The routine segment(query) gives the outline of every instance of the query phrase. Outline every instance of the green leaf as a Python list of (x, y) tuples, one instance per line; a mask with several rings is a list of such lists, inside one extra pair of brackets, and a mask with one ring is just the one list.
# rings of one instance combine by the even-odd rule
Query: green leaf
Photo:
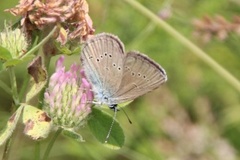
[(36, 140), (44, 138), (46, 138), (51, 130), (52, 129), (51, 120), (44, 111), (41, 110), (35, 107), (25, 104), (21, 104), (21, 105), (17, 110), (9, 119), (7, 125), (4, 130), (0, 133), (0, 145), (7, 141), (8, 137), (9, 139), (15, 129), (21, 115), (22, 112), (22, 122), (23, 122), (25, 126), (24, 131), (25, 134), (29, 136), (33, 139)]
[(72, 130), (68, 129), (64, 129), (63, 132), (64, 135), (69, 137), (73, 139), (78, 141), (79, 142), (84, 142), (84, 141), (81, 135), (77, 133)]
[(22, 59), (11, 59), (6, 61), (3, 65), (4, 68), (11, 67), (15, 66), (29, 60), (33, 58), (33, 56), (31, 55), (29, 56), (28, 56)]
[(12, 59), (11, 53), (5, 48), (1, 46), (0, 47), (0, 60), (6, 61)]
[(59, 52), (62, 54), (66, 55), (79, 54), (81, 50), (81, 47), (80, 46), (76, 46), (75, 44), (70, 43), (63, 45), (62, 46), (59, 42), (55, 42), (55, 45)]
[(7, 125), (3, 131), (1, 131), (0, 136), (0, 146), (9, 139), (15, 129), (18, 122), (23, 109), (24, 105), (21, 105), (17, 110), (9, 119), (7, 123)]
[(5, 68), (15, 66), (23, 62), (21, 61), (23, 60), (17, 59), (11, 59), (7, 61), (3, 64)]
[(73, 49), (72, 54), (79, 54), (81, 50), (81, 47), (75, 47), (77, 48)]
[(28, 61), (34, 57), (35, 56), (30, 55), (28, 56), (24, 57), (26, 58), (20, 59), (12, 59), (8, 60), (3, 63), (0, 61), (0, 71), (9, 67), (12, 67), (18, 65), (27, 61)]
[(24, 107), (23, 114), (23, 118), (22, 120), (25, 126), (24, 131), (25, 134), (30, 137), (34, 140), (38, 140), (46, 138), (50, 132), (52, 128), (51, 118), (48, 117), (47, 113), (33, 106), (29, 105), (25, 105)]
[(124, 134), (122, 129), (117, 121), (114, 122), (110, 135), (110, 136), (107, 143), (105, 143), (107, 134), (108, 134), (110, 128), (113, 120), (113, 117), (102, 111), (95, 108), (92, 109), (91, 117), (88, 122), (88, 125), (91, 131), (96, 138), (107, 147), (111, 148), (112, 149), (119, 149), (123, 146), (124, 142)]
[(26, 55), (28, 56), (24, 56), (24, 58), (21, 58), (22, 62), (28, 61), (34, 58), (36, 56), (32, 55)]

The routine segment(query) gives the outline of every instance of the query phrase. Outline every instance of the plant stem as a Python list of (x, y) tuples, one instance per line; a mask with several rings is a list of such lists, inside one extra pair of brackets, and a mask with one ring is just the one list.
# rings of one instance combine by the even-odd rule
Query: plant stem
[[(52, 54), (48, 53), (44, 53), (43, 51), (43, 48), (40, 48), (39, 50), (41, 54), (43, 65), (47, 69), (47, 73), (49, 73), (49, 67), (51, 59), (51, 56), (48, 56)], [(46, 84), (45, 86), (41, 91), (39, 94), (39, 101), (40, 99), (38, 106), (38, 108), (42, 109), (43, 105), (43, 103), (42, 103), (44, 98), (44, 94), (47, 86)], [(48, 85), (48, 82), (47, 83)]]
[(228, 82), (235, 88), (240, 92), (240, 82), (230, 73), (209, 56), (202, 50), (194, 44), (189, 40), (182, 35), (172, 27), (157, 16), (145, 7), (135, 0), (125, 0), (125, 2), (129, 3), (131, 6), (137, 10), (150, 19), (159, 26), (161, 27), (186, 47), (189, 49), (196, 55), (206, 63), (221, 76)]
[(56, 25), (51, 31), (43, 40), (30, 50), (23, 56), (20, 58), (23, 59), (29, 55), (33, 54), (35, 51), (36, 51), (42, 46), (51, 38), (52, 38), (53, 33), (54, 34), (58, 27)]
[(24, 74), (24, 78), (25, 77), (22, 85), (19, 93), (19, 98), (20, 102), (25, 102), (26, 94), (25, 96), (27, 88), (29, 84), (29, 82), (30, 76), (28, 74)]
[(8, 87), (4, 82), (0, 80), (0, 86), (4, 91), (10, 95), (12, 95), (11, 88)]
[(49, 143), (47, 148), (43, 157), (43, 160), (47, 160), (47, 159), (52, 148), (54, 143), (59, 135), (62, 131), (62, 128), (60, 128), (56, 131), (55, 135), (54, 135)]
[(36, 142), (35, 147), (35, 160), (40, 160), (40, 142)]
[[(14, 113), (17, 108), (17, 107), (19, 104), (20, 103), (18, 94), (17, 89), (16, 75), (15, 74), (14, 69), (15, 68), (11, 67), (9, 69), (9, 74), (11, 86), (11, 94), (13, 98), (14, 104), (14, 108), (12, 110)], [(2, 160), (7, 160), (9, 156), (11, 146), (12, 142), (12, 137), (10, 137), (7, 141), (5, 146), (3, 155)], [(9, 92), (9, 89), (8, 90)]]
[[(44, 37), (45, 37), (39, 44), (34, 47), (32, 53), (39, 49), (38, 54), (41, 56), (43, 64), (47, 69), (48, 71), (49, 67), (51, 56), (46, 57), (48, 56), (45, 55), (50, 55), (52, 54), (43, 53), (43, 49), (44, 45), (48, 42), (51, 37), (52, 39), (53, 34), (54, 34), (58, 27), (56, 25), (46, 36), (46, 38), (44, 34), (40, 35)], [(62, 129), (58, 129), (58, 130), (48, 145), (47, 150), (46, 149), (45, 153), (43, 157), (43, 160), (46, 160), (48, 157), (51, 149), (58, 135), (61, 133)], [(42, 103), (44, 98), (44, 94), (46, 87), (46, 86), (40, 91), (38, 99), (39, 99), (38, 108), (42, 109), (43, 103)], [(40, 158), (40, 141), (35, 147), (36, 151), (36, 155), (35, 155), (36, 160), (39, 160)]]
[(3, 154), (2, 159), (3, 160), (8, 160), (10, 151), (10, 149), (12, 142), (12, 137), (10, 137), (6, 142), (6, 143)]
[(15, 109), (13, 109), (15, 112), (16, 108), (16, 106), (18, 106), (20, 102), (19, 103), (19, 99), (17, 89), (17, 85), (16, 76), (14, 70), (13, 66), (12, 68), (11, 66), (9, 69), (10, 82), (11, 82), (12, 95), (15, 105), (14, 104), (15, 108)]

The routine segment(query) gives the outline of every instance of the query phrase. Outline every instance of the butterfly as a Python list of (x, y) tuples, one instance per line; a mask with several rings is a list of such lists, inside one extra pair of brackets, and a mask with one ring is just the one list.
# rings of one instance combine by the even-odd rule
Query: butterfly
[(134, 100), (134, 99), (147, 93), (159, 87), (163, 83), (167, 81), (167, 76), (165, 70), (157, 63), (145, 55), (136, 51), (131, 51), (125, 54), (124, 46), (120, 39), (116, 36), (108, 33), (100, 33), (86, 41), (82, 48), (81, 55), (82, 66), (84, 70), (86, 78), (91, 83), (95, 101), (100, 104), (108, 105), (110, 109), (117, 110), (118, 104)]

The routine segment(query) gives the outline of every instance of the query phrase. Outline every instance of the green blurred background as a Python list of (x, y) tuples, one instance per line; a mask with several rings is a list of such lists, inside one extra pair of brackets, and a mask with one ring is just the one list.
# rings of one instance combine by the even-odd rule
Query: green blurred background
[[(125, 133), (125, 144), (123, 148), (119, 150), (110, 150), (99, 143), (91, 134), (87, 127), (83, 128), (81, 132), (86, 142), (80, 143), (74, 141), (66, 137), (60, 136), (54, 146), (50, 155), (50, 160), (83, 160), (94, 159), (99, 160), (103, 159), (132, 160), (145, 160), (149, 159), (158, 160), (164, 159), (171, 160), (231, 160), (240, 159), (240, 94), (228, 83), (211, 68), (163, 30), (155, 25), (140, 13), (123, 1), (99, 0), (88, 0), (90, 11), (90, 15), (93, 21), (96, 33), (103, 32), (109, 32), (118, 35), (126, 46), (126, 50), (138, 50), (146, 54), (161, 64), (166, 70), (168, 77), (168, 81), (158, 89), (142, 97), (137, 99), (127, 107), (125, 109), (127, 113), (133, 122), (133, 124), (129, 124), (125, 115), (121, 112), (118, 113), (118, 119)], [(214, 37), (208, 42), (204, 42), (193, 34), (194, 30), (193, 19), (200, 19), (204, 16), (214, 17), (216, 15), (222, 15), (227, 21), (232, 21), (233, 17), (240, 15), (240, 4), (238, 0), (175, 0), (170, 1), (154, 0), (138, 0), (145, 6), (156, 14), (165, 11), (167, 4), (171, 5), (171, 10), (166, 10), (172, 14), (165, 21), (205, 51), (214, 59), (240, 80), (240, 39), (239, 35), (230, 35), (224, 40), (220, 40)], [(13, 147), (10, 156), (10, 160), (29, 160), (33, 159), (34, 151), (34, 142), (22, 134), (22, 127), (19, 127), (15, 136)], [(0, 87), (0, 128), (4, 127), (10, 115), (11, 98)], [(3, 28), (4, 20), (15, 22), (17, 18), (2, 10), (13, 7), (18, 3), (17, 0), (0, 1), (0, 3), (0, 27)], [(20, 86), (22, 81), (22, 73), (26, 71), (26, 64), (19, 66), (16, 70)], [(67, 66), (79, 59), (79, 55), (67, 57)], [(0, 79), (9, 82), (8, 74), (5, 73), (0, 75)], [(45, 151), (48, 138), (41, 143), (42, 153)], [(2, 154), (4, 146), (0, 146), (0, 152)], [(52, 68), (57, 57), (52, 60)]]

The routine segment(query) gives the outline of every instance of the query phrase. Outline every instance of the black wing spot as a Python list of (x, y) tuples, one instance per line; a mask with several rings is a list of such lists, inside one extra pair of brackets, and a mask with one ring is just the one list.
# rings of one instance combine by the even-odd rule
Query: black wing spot
[(135, 74), (136, 73), (132, 72), (131, 75), (134, 76)]
[(100, 57), (102, 60), (103, 56), (103, 55), (101, 55)]
[(141, 75), (139, 72), (138, 74), (139, 78)]
[(146, 77), (144, 74), (143, 78), (145, 79)]
[(118, 67), (119, 72), (121, 69), (121, 67)]
[(127, 69), (129, 72), (130, 68), (126, 66), (125, 69)]
[(107, 52), (105, 52), (104, 55), (107, 56)]
[(89, 59), (92, 59), (94, 57), (90, 56), (89, 55)]
[(112, 58), (112, 56), (113, 55), (109, 54), (109, 57)]
[(97, 57), (97, 61), (99, 62), (100, 61)]
[(116, 67), (116, 64), (115, 63), (111, 64), (114, 66), (112, 67)]

